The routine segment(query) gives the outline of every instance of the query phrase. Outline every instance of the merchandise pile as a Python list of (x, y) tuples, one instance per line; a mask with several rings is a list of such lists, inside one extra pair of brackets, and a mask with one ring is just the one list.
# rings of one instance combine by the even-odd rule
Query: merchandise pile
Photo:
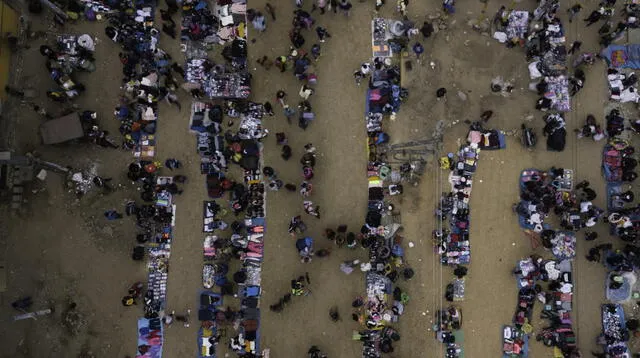
[(503, 7), (496, 17), (495, 23), (497, 27), (493, 37), (502, 43), (506, 43), (508, 47), (521, 46), (525, 48), (530, 76), (531, 79), (537, 81), (530, 85), (531, 90), (537, 91), (540, 96), (536, 109), (564, 112), (570, 111), (570, 100), (569, 81), (567, 65), (567, 51), (565, 44), (564, 28), (559, 19), (554, 15), (559, 5), (557, 0), (545, 1), (540, 2), (538, 7), (533, 13), (533, 17), (528, 11), (516, 10), (507, 10)]
[[(518, 302), (512, 325), (503, 327), (503, 353), (505, 357), (528, 357), (529, 337), (533, 332), (532, 313), (534, 304), (537, 299), (543, 305), (541, 318), (549, 320), (548, 326), (540, 330), (536, 335), (536, 341), (542, 341), (547, 347), (553, 347), (556, 355), (569, 356), (577, 350), (575, 333), (572, 328), (573, 294), (574, 290), (572, 266), (572, 260), (576, 254), (576, 231), (595, 223), (602, 211), (585, 199), (577, 203), (575, 190), (582, 190), (582, 194), (588, 192), (588, 184), (582, 183), (574, 187), (573, 170), (552, 168), (546, 172), (535, 169), (524, 169), (520, 176), (520, 203), (515, 206), (515, 210), (519, 217), (519, 224), (528, 234), (534, 245), (538, 242), (556, 258), (548, 259), (535, 255), (519, 261), (514, 271), (518, 288)], [(561, 225), (566, 231), (552, 230), (544, 220), (552, 210), (562, 217)]]
[[(246, 69), (247, 65), (246, 18), (246, 2), (235, 2), (228, 5), (226, 1), (216, 3), (212, 12), (207, 2), (193, 0), (189, 0), (183, 3), (183, 14), (181, 40), (183, 41), (182, 48), (186, 58), (184, 68), (186, 85), (186, 89), (201, 91), (209, 98), (232, 99), (247, 99), (250, 95), (251, 75)], [(206, 52), (216, 45), (225, 46), (221, 52), (226, 63), (214, 64), (208, 57)]]
[(625, 314), (622, 306), (618, 304), (604, 304), (601, 306), (602, 328), (602, 335), (603, 341), (600, 343), (603, 345), (605, 354), (611, 357), (625, 357), (629, 355), (629, 349), (626, 342), (629, 340), (629, 332), (626, 327), (625, 318)]

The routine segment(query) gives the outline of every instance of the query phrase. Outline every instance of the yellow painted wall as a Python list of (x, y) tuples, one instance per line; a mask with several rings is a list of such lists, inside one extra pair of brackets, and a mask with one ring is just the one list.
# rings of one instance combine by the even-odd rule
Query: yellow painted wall
[(7, 40), (6, 41), (8, 33), (17, 35), (19, 27), (19, 18), (18, 14), (1, 0), (0, 1), (0, 98), (5, 99), (6, 95), (4, 88), (8, 82), (11, 69), (10, 66), (11, 55)]

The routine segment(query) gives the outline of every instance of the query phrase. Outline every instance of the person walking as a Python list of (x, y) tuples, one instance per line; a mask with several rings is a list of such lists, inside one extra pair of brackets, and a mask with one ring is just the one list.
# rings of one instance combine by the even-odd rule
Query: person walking
[(316, 3), (312, 5), (312, 9), (311, 12), (316, 11), (314, 10), (319, 9), (321, 15), (325, 14), (325, 12), (327, 4), (327, 0), (316, 0)]
[(123, 217), (123, 215), (119, 213), (115, 210), (109, 210), (104, 212), (104, 216), (110, 221), (120, 219), (124, 218)]
[(318, 26), (316, 28), (316, 32), (319, 39), (321, 43), (324, 43), (325, 42), (325, 38), (331, 38), (331, 36), (329, 32), (324, 27)]
[(421, 63), (421, 56), (424, 52), (424, 48), (421, 43), (417, 42), (412, 47), (414, 53), (415, 53), (417, 60), (418, 63)]
[(574, 41), (571, 46), (569, 50), (568, 51), (569, 54), (573, 54), (579, 52), (581, 47), (582, 43), (581, 41)]
[(347, 18), (350, 14), (350, 13), (352, 6), (351, 2), (347, 0), (341, 0), (339, 4), (339, 7), (340, 9)]
[(567, 10), (569, 17), (569, 22), (571, 23), (575, 17), (581, 11), (582, 7), (579, 3), (577, 3), (571, 7)]

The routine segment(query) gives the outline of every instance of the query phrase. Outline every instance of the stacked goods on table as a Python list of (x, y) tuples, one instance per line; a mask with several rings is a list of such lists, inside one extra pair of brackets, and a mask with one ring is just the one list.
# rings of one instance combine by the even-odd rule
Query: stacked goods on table
[(625, 314), (622, 306), (618, 304), (604, 304), (601, 306), (602, 322), (602, 339), (601, 343), (604, 347), (604, 351), (607, 356), (613, 358), (621, 358), (628, 357), (630, 352), (626, 342), (629, 340), (629, 332), (625, 323)]

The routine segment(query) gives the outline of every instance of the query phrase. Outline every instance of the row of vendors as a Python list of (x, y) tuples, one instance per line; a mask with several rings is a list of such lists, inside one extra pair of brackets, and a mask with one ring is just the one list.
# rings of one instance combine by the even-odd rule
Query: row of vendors
[[(188, 0), (183, 6), (182, 39), (185, 58), (185, 87), (214, 100), (210, 102), (200, 98), (191, 104), (189, 130), (196, 135), (201, 172), (206, 178), (205, 183), (209, 200), (203, 203), (203, 231), (206, 235), (203, 242), (203, 290), (200, 294), (198, 345), (198, 357), (216, 357), (219, 338), (218, 327), (222, 324), (233, 324), (238, 332), (229, 340), (229, 348), (239, 355), (258, 355), (260, 351), (260, 322), (261, 268), (264, 251), (266, 195), (262, 174), (262, 145), (259, 141), (266, 133), (261, 122), (264, 111), (263, 106), (245, 100), (250, 96), (251, 75), (247, 72), (246, 1), (217, 1), (210, 10), (208, 2)], [(228, 312), (219, 311), (223, 296), (233, 294), (240, 299), (240, 309), (234, 323), (229, 321)], [(238, 132), (228, 131), (221, 133), (224, 116), (241, 119)], [(227, 176), (230, 163), (237, 164), (244, 172), (243, 181), (237, 182)], [(215, 63), (209, 59), (208, 50), (219, 48), (214, 45), (223, 45), (221, 53), (227, 63)], [(244, 220), (226, 223), (223, 218), (230, 212), (239, 215), (244, 214)], [(241, 266), (231, 276), (230, 269), (238, 264), (237, 258)], [(230, 238), (223, 231), (229, 228), (233, 231)], [(212, 292), (217, 288), (221, 294)], [(226, 193), (230, 199), (223, 198)]]
[[(401, 46), (391, 51), (389, 39), (403, 37), (402, 31), (396, 36), (389, 35), (387, 25), (393, 21), (377, 18), (372, 21), (374, 55), (373, 68), (366, 93), (365, 108), (365, 123), (368, 136), (368, 151), (369, 155), (367, 168), (368, 186), (368, 211), (361, 231), (363, 242), (368, 242), (369, 262), (365, 265), (370, 268), (366, 274), (366, 290), (364, 320), (365, 330), (359, 332), (358, 338), (363, 344), (363, 357), (370, 358), (381, 357), (382, 353), (394, 352), (393, 344), (400, 339), (400, 335), (391, 327), (401, 316), (410, 297), (395, 284), (401, 275), (406, 281), (413, 276), (413, 271), (406, 264), (402, 245), (403, 237), (399, 234), (402, 228), (399, 219), (399, 214), (393, 212), (393, 196), (403, 194), (402, 186), (408, 175), (423, 167), (423, 162), (416, 168), (416, 163), (408, 162), (397, 165), (388, 161), (385, 150), (389, 137), (384, 131), (385, 118), (394, 118), (402, 102), (408, 95), (406, 89), (400, 87), (400, 69), (391, 56), (400, 52)], [(376, 34), (380, 30), (385, 34)]]
[(119, 12), (119, 16), (113, 17), (105, 31), (108, 37), (122, 47), (120, 58), (123, 65), (123, 91), (120, 103), (115, 109), (114, 115), (120, 122), (119, 132), (123, 135), (125, 147), (133, 151), (135, 162), (129, 166), (129, 176), (132, 180), (144, 183), (143, 201), (153, 200), (153, 205), (144, 205), (136, 214), (141, 232), (138, 236), (139, 245), (134, 252), (134, 259), (139, 248), (146, 247), (148, 280), (145, 298), (144, 317), (138, 321), (138, 348), (135, 357), (146, 358), (158, 358), (162, 357), (163, 333), (162, 316), (166, 307), (168, 275), (176, 207), (173, 203), (172, 190), (167, 189), (173, 182), (173, 178), (157, 176), (156, 151), (156, 134), (158, 118), (158, 102), (176, 87), (171, 81), (170, 66), (170, 58), (159, 46), (159, 32), (154, 26), (155, 2), (143, 0), (132, 3), (118, 3), (114, 9), (105, 4), (98, 5), (92, 2), (87, 2), (94, 10)]

